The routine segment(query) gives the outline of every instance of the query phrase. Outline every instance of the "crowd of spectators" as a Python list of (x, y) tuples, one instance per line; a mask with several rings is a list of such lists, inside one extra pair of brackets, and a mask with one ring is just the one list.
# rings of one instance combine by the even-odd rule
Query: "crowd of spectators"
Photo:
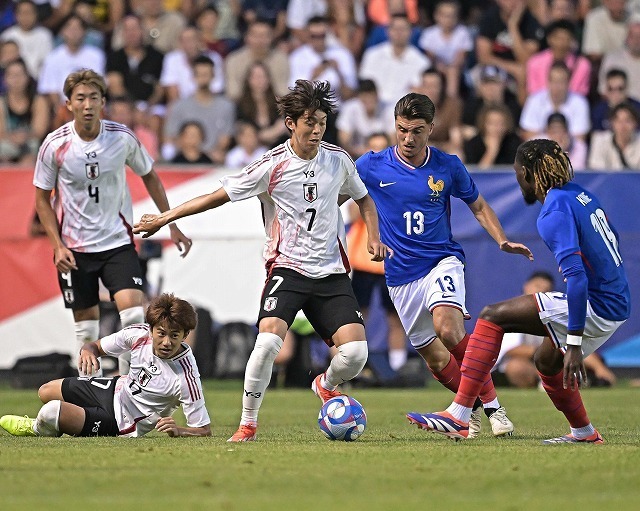
[(69, 73), (87, 66), (104, 75), (109, 86), (105, 116), (131, 126), (152, 155), (165, 162), (242, 166), (288, 137), (274, 101), (299, 79), (328, 80), (339, 101), (339, 110), (329, 118), (325, 140), (342, 145), (356, 158), (364, 151), (368, 137), (375, 133), (388, 134), (393, 144), (393, 107), (397, 99), (411, 91), (427, 94), (437, 106), (431, 144), (457, 155), (471, 167), (489, 169), (512, 163), (519, 142), (536, 137), (554, 138), (570, 154), (575, 169), (613, 170), (640, 169), (640, 0), (271, 0), (21, 0), (4, 2), (0, 8), (0, 162), (32, 164), (45, 134), (70, 120), (61, 86)]

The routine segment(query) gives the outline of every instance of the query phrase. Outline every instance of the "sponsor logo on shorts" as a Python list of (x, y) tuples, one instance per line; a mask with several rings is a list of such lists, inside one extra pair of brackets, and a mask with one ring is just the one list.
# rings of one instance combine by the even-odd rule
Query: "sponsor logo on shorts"
[(451, 298), (456, 296), (453, 294), (449, 294), (443, 293), (442, 296), (443, 299), (447, 298)]
[(356, 313), (359, 318), (364, 321), (364, 317), (362, 312), (358, 310), (356, 310)]
[(267, 312), (273, 311), (276, 308), (278, 299), (277, 297), (267, 297), (265, 300), (263, 309)]
[(137, 286), (142, 286), (143, 282), (142, 278), (138, 277), (132, 277), (134, 284), (139, 285)]
[(91, 432), (96, 434), (100, 432), (99, 431), (101, 426), (101, 421), (95, 421), (92, 429)]

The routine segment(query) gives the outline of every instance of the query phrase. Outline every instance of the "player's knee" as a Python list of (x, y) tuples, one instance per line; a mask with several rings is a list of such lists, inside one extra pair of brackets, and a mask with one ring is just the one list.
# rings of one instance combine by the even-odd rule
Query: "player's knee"
[(544, 343), (536, 351), (534, 355), (534, 363), (538, 372), (542, 374), (551, 376), (557, 374), (560, 369), (562, 369), (563, 362), (563, 358), (562, 354), (559, 350), (546, 348)]
[(38, 396), (43, 403), (47, 403), (51, 401), (56, 398), (56, 390), (54, 384), (56, 380), (45, 383), (39, 387), (38, 392)]
[(121, 321), (122, 327), (124, 328), (131, 325), (137, 324), (144, 323), (145, 319), (144, 314), (144, 310), (142, 306), (135, 306), (123, 310), (119, 312), (119, 316)]
[(484, 307), (480, 313), (479, 318), (488, 321), (497, 325), (500, 325), (502, 320), (502, 312), (499, 304), (492, 304)]
[(351, 341), (353, 342), (348, 342), (342, 345), (338, 348), (342, 356), (346, 359), (347, 365), (354, 367), (359, 367), (360, 371), (364, 366), (368, 357), (368, 349), (366, 341)]
[(258, 334), (254, 348), (254, 352), (260, 352), (273, 354), (273, 358), (278, 354), (283, 344), (283, 339), (279, 336), (273, 333), (262, 332)]

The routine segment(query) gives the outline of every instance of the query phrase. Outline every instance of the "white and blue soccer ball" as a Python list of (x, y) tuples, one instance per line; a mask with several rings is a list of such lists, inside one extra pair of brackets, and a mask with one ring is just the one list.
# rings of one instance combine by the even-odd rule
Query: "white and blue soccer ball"
[(318, 423), (321, 430), (328, 439), (333, 440), (353, 441), (358, 439), (362, 435), (365, 430), (367, 421), (366, 412), (360, 403), (355, 399), (346, 395), (342, 395), (331, 399), (324, 404), (319, 412)]

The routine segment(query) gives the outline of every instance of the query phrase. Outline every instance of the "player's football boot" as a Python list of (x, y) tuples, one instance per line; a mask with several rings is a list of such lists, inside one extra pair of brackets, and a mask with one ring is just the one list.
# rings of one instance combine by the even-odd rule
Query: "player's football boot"
[(5, 415), (0, 418), (0, 426), (9, 433), (15, 436), (37, 436), (33, 428), (36, 420), (27, 416)]
[(455, 418), (447, 411), (440, 411), (442, 412), (422, 414), (413, 412), (407, 414), (408, 420), (422, 429), (447, 436), (455, 440), (459, 440), (468, 438), (469, 432), (469, 424), (460, 421)]
[(579, 439), (574, 436), (571, 433), (566, 435), (554, 438), (543, 440), (542, 443), (546, 445), (556, 444), (571, 443), (582, 443), (603, 444), (604, 440), (597, 430), (591, 435), (583, 439)]
[(316, 395), (322, 400), (323, 404), (335, 397), (341, 396), (343, 394), (337, 390), (328, 390), (324, 388), (321, 384), (321, 378), (327, 373), (322, 373), (316, 377), (312, 383), (311, 388)]
[(504, 407), (500, 407), (488, 417), (491, 425), (493, 434), (497, 437), (506, 436), (511, 436), (514, 431), (514, 425), (506, 415), (506, 411)]
[(245, 425), (240, 425), (237, 431), (226, 442), (245, 442), (252, 441), (256, 440), (257, 432), (257, 424), (249, 424)]
[(481, 430), (482, 420), (482, 415), (483, 409), (481, 405), (472, 411), (469, 422), (469, 432), (467, 438), (470, 439), (476, 438), (479, 434)]

